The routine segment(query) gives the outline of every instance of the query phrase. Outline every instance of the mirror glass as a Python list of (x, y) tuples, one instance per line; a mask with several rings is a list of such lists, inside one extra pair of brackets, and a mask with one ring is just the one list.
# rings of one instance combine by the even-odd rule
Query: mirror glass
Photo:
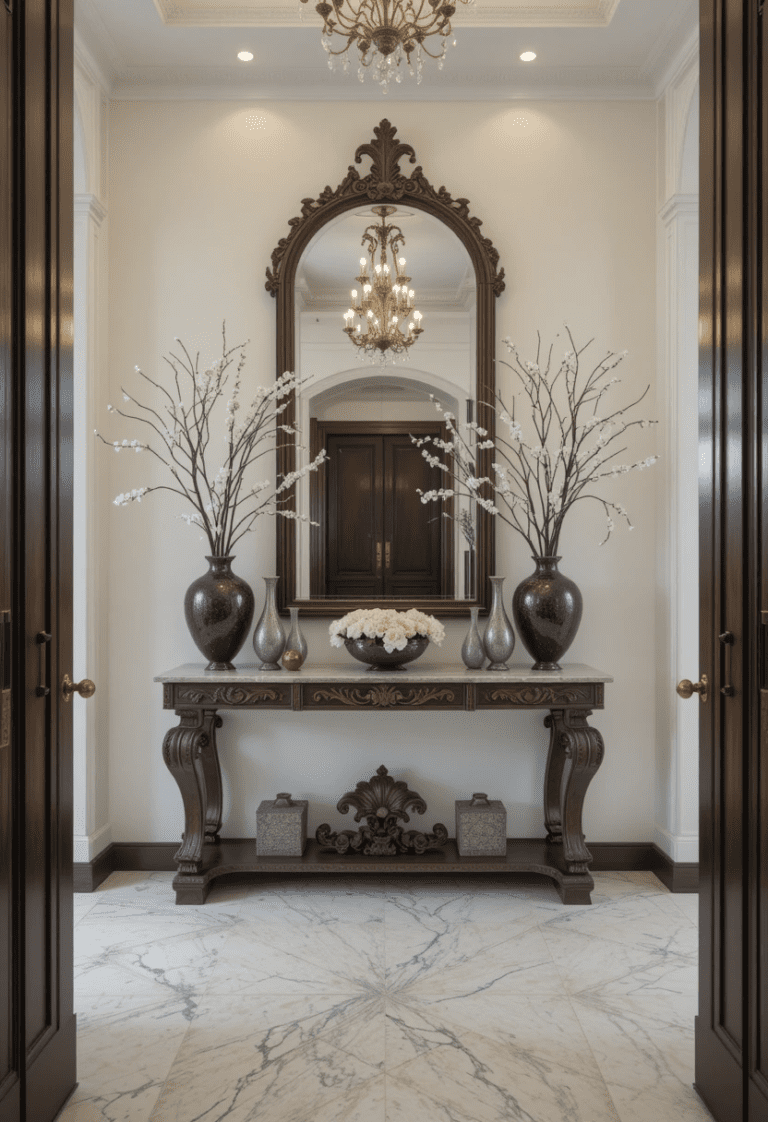
[[(362, 204), (323, 226), (304, 250), (296, 270), (294, 288), (295, 370), (306, 382), (296, 396), (296, 420), (310, 459), (324, 446), (330, 458), (322, 469), (301, 479), (296, 509), (319, 525), (295, 521), (296, 599), (300, 601), (329, 599), (474, 600), (477, 527), (455, 497), (443, 504), (422, 504), (418, 492), (450, 486), (450, 481), (437, 467), (430, 467), (411, 438), (446, 438), (445, 411), (462, 421), (476, 418), (477, 288), (473, 264), (462, 241), (434, 215), (402, 205), (374, 209)], [(398, 328), (410, 343), (398, 355), (389, 350), (364, 351), (353, 340), (373, 318), (366, 310), (364, 285), (375, 281), (373, 266), (381, 261), (380, 248), (364, 243), (364, 230), (385, 222), (403, 231), (396, 263), (388, 246), (387, 259), (391, 282), (406, 279), (399, 287)], [(362, 307), (362, 315), (349, 315), (353, 307)]]

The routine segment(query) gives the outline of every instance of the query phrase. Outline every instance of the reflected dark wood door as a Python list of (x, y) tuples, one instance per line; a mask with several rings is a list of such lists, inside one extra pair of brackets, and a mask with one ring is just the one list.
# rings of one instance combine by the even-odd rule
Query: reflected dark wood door
[(325, 446), (329, 458), (317, 483), (324, 493), (323, 503), (314, 502), (323, 542), (315, 551), (315, 556), (325, 551), (324, 578), (321, 574), (315, 581), (314, 594), (350, 597), (390, 597), (403, 599), (444, 595), (443, 584), (450, 566), (443, 564), (444, 553), (450, 550), (450, 525), (436, 506), (423, 506), (418, 493), (443, 486), (440, 470), (430, 466), (410, 439), (410, 432), (442, 436), (442, 425), (352, 422), (335, 425), (328, 421), (317, 428), (318, 447)]
[(765, 251), (766, 211), (765, 30), (761, 4), (740, 0), (701, 0), (700, 427), (700, 671), (709, 679), (709, 698), (700, 705), (700, 967), (699, 1012), (696, 1022), (696, 1086), (718, 1122), (768, 1122), (768, 683), (765, 639), (768, 621), (768, 464), (767, 259)]
[(72, 160), (73, 14), (71, 0), (28, 0), (0, 5), (0, 58), (3, 63), (0, 246), (0, 498), (3, 533), (0, 557), (0, 841), (2, 845), (0, 897), (0, 1122), (51, 1122), (75, 1085), (75, 1022), (72, 997), (72, 795), (71, 706), (64, 706), (59, 689), (64, 673), (72, 670), (71, 584), (72, 392)]

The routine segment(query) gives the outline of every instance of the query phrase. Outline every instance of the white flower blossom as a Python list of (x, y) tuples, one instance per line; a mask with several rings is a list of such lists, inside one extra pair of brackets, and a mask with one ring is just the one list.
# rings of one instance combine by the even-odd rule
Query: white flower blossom
[(128, 506), (132, 501), (141, 502), (142, 496), (147, 493), (148, 487), (141, 487), (128, 492), (119, 494), (113, 501), (113, 504), (117, 506)]
[(432, 616), (422, 613), (415, 609), (402, 612), (391, 609), (358, 609), (329, 624), (330, 644), (337, 648), (343, 647), (345, 639), (357, 639), (363, 637), (381, 640), (385, 650), (391, 652), (404, 649), (409, 639), (421, 634), (440, 646), (445, 637), (445, 630), (442, 624)]

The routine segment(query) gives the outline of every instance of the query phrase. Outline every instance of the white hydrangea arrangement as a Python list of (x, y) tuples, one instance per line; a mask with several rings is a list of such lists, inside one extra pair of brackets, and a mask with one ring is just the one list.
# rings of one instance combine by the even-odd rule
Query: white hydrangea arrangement
[(330, 642), (333, 647), (343, 647), (345, 639), (357, 639), (363, 637), (382, 639), (384, 648), (388, 653), (405, 649), (409, 640), (417, 635), (425, 636), (440, 646), (445, 637), (445, 630), (442, 624), (434, 617), (413, 609), (403, 612), (392, 609), (375, 609), (356, 609), (329, 625)]
[[(582, 357), (589, 343), (578, 349), (566, 324), (570, 347), (559, 362), (553, 362), (553, 344), (543, 357), (540, 338), (535, 361), (522, 359), (514, 343), (503, 339), (513, 362), (497, 361), (515, 374), (525, 407), (520, 409), (514, 392), (508, 409), (499, 390), (492, 406), (497, 416), (496, 440), (474, 421), (463, 426), (433, 398), (437, 410), (443, 414), (449, 439), (411, 437), (429, 464), (443, 471), (447, 486), (420, 493), (422, 503), (443, 502), (458, 495), (503, 521), (526, 540), (534, 556), (555, 557), (565, 517), (577, 501), (592, 500), (603, 506), (606, 517), (606, 534), (601, 545), (611, 537), (617, 516), (633, 529), (625, 506), (598, 493), (598, 488), (607, 480), (652, 466), (659, 457), (653, 454), (629, 463), (618, 460), (627, 449), (622, 440), (632, 427), (646, 428), (657, 422), (645, 419), (626, 420), (625, 415), (645, 398), (649, 387), (627, 406), (605, 409), (604, 396), (621, 379), (611, 374), (629, 352), (609, 352), (596, 364), (585, 364)], [(491, 450), (491, 475), (479, 475), (480, 453)]]
[[(144, 425), (151, 431), (147, 440), (108, 441), (95, 429), (95, 436), (115, 451), (147, 452), (162, 462), (172, 475), (172, 485), (142, 486), (116, 496), (114, 505), (125, 506), (156, 490), (169, 490), (189, 501), (194, 511), (180, 516), (188, 524), (202, 528), (213, 557), (228, 556), (244, 533), (254, 529), (259, 516), (264, 514), (308, 521), (307, 516), (297, 514), (292, 505), (292, 489), (297, 480), (318, 469), (327, 458), (324, 448), (312, 461), (279, 479), (253, 480), (253, 469), (258, 461), (273, 450), (280, 432), (292, 438), (299, 432), (298, 427), (280, 422), (290, 395), (302, 383), (292, 371), (282, 374), (271, 387), (257, 387), (249, 405), (241, 403), (241, 383), (245, 357), (245, 344), (227, 348), (225, 327), (222, 328), (222, 357), (201, 370), (199, 353), (193, 358), (181, 340), (175, 339), (183, 355), (162, 356), (173, 372), (168, 387), (148, 376), (136, 365), (135, 372), (159, 393), (159, 403), (149, 406), (122, 389), (124, 408), (107, 407), (109, 412)], [(218, 412), (223, 413), (223, 442), (212, 443), (212, 422)], [(229, 368), (240, 351), (233, 385), (228, 388)], [(297, 444), (297, 456), (305, 449)]]

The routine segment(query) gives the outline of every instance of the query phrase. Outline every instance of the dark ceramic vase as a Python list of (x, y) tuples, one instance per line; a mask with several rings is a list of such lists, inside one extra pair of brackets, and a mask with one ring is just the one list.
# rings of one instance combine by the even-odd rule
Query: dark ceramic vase
[(583, 603), (581, 593), (574, 582), (559, 572), (557, 565), (561, 557), (533, 557), (536, 564), (535, 572), (518, 586), (514, 593), (512, 604), (514, 621), (520, 638), (527, 651), (535, 660), (533, 670), (560, 670), (559, 660), (573, 642), (581, 620)]
[(207, 556), (209, 571), (191, 584), (186, 593), (184, 602), (186, 622), (197, 647), (209, 661), (206, 670), (234, 670), (232, 660), (239, 651), (247, 636), (254, 613), (254, 595), (249, 585), (231, 571), (232, 556), (218, 557)]

